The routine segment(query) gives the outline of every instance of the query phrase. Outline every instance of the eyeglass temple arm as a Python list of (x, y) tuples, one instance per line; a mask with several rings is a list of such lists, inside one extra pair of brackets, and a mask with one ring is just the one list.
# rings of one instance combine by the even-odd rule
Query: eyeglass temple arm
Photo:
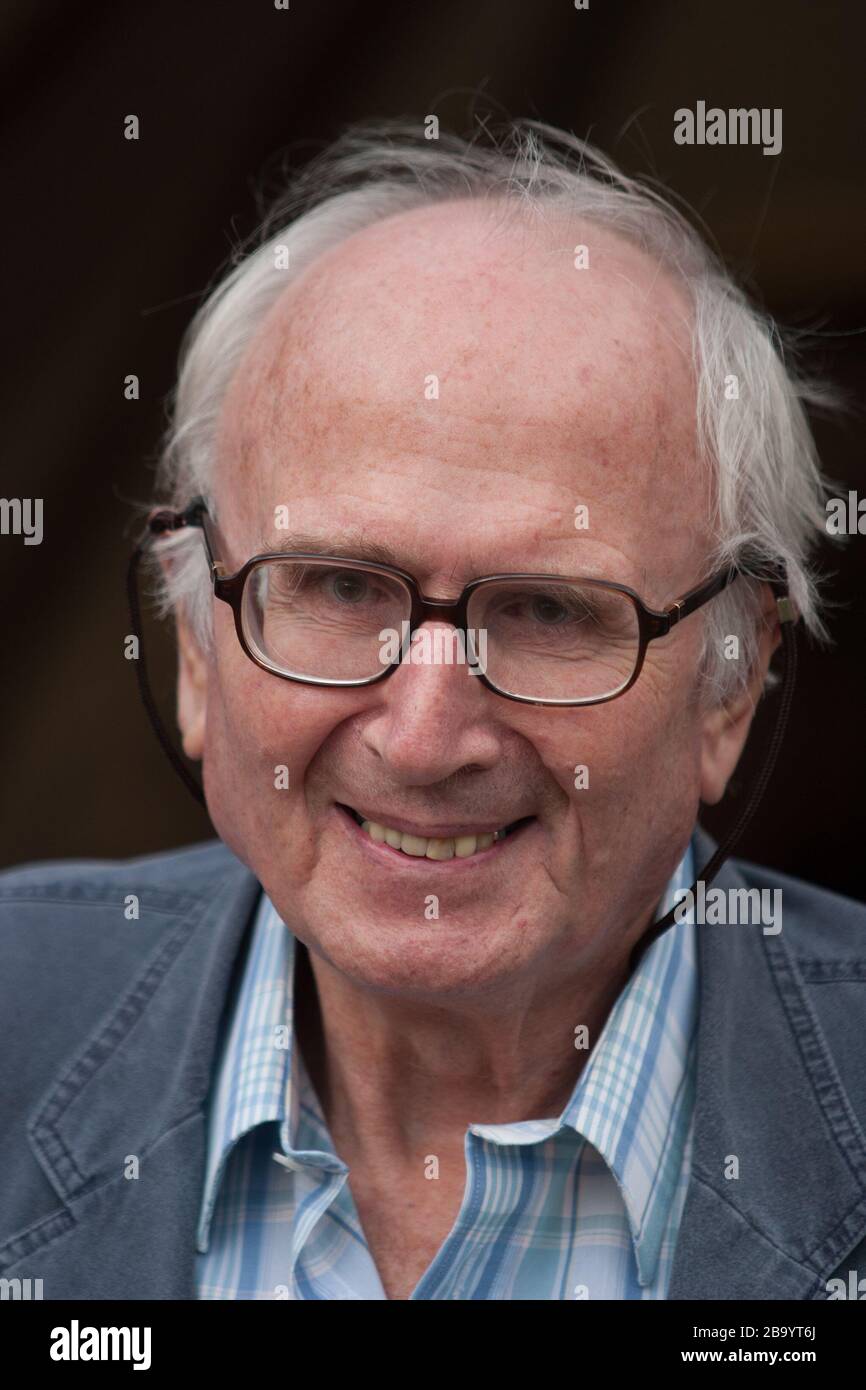
[(147, 532), (152, 536), (161, 535), (168, 531), (175, 531), (188, 526), (202, 526), (202, 520), (207, 511), (207, 503), (203, 497), (197, 496), (183, 510), (161, 509), (155, 511), (148, 517)]
[(186, 508), (181, 511), (165, 509), (155, 512), (148, 520), (148, 533), (151, 538), (155, 538), (169, 531), (175, 531), (189, 527), (196, 527), (201, 529), (203, 536), (209, 564), (212, 573), (217, 576), (221, 575), (224, 568), (216, 557), (220, 547), (218, 541), (218, 531), (210, 515), (206, 499), (200, 495), (193, 498)]
[(137, 641), (136, 678), (142, 702), (155, 734), (169, 761), (195, 799), (207, 810), (203, 789), (179, 755), (158, 711), (151, 689), (144, 648), (140, 605), (138, 591), (138, 574), (141, 561), (149, 542), (168, 531), (177, 530), (184, 526), (203, 525), (202, 518), (206, 509), (203, 499), (197, 497), (183, 513), (165, 510), (155, 512), (149, 518), (144, 534), (131, 555), (127, 572), (127, 593), (131, 630)]
[(738, 575), (740, 571), (733, 565), (727, 569), (720, 571), (709, 581), (690, 591), (672, 605), (666, 612), (671, 627), (701, 607), (725, 589)]
[[(690, 591), (667, 610), (665, 614), (672, 627), (721, 592), (740, 575), (744, 573), (737, 565), (732, 565), (726, 570), (721, 571), (704, 584)], [(785, 569), (781, 565), (775, 573), (766, 577), (764, 581), (770, 585), (776, 599), (780, 622), (784, 623), (796, 621), (797, 615), (795, 606), (788, 593)]]

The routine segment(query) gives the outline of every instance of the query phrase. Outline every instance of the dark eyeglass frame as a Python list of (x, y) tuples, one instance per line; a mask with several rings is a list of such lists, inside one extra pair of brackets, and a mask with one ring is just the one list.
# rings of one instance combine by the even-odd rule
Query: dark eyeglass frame
[[(351, 688), (372, 685), (388, 677), (400, 666), (412, 636), (425, 620), (443, 620), (466, 634), (469, 601), (480, 587), (501, 581), (533, 581), (576, 584), (620, 593), (631, 601), (637, 614), (639, 644), (634, 670), (629, 680), (610, 694), (569, 700), (537, 698), (515, 694), (498, 686), (480, 669), (475, 673), (485, 687), (504, 698), (529, 705), (572, 707), (606, 703), (626, 693), (636, 682), (642, 669), (649, 643), (669, 634), (673, 627), (722, 592), (741, 573), (735, 565), (726, 568), (676, 600), (667, 610), (652, 610), (635, 590), (622, 583), (586, 577), (523, 572), (483, 576), (468, 583), (455, 601), (436, 599), (424, 594), (413, 575), (394, 566), (309, 552), (271, 552), (252, 556), (235, 572), (227, 575), (224, 564), (217, 558), (220, 547), (218, 532), (204, 497), (198, 496), (183, 511), (159, 510), (150, 517), (147, 526), (152, 537), (187, 527), (202, 529), (215, 596), (232, 608), (237, 637), (246, 655), (259, 667), (279, 677), (308, 685)], [(402, 581), (411, 597), (409, 627), (399, 658), (368, 678), (341, 680), (306, 676), (287, 672), (272, 664), (250, 644), (243, 624), (243, 594), (250, 574), (260, 566), (287, 560), (326, 562), (333, 566), (385, 575)]]

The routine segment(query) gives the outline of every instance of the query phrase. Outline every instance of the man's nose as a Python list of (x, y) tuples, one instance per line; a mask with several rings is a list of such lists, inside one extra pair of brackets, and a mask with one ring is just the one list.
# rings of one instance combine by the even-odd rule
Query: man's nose
[[(363, 742), (386, 763), (394, 779), (406, 785), (431, 785), (467, 766), (483, 769), (492, 768), (502, 755), (502, 738), (497, 721), (491, 717), (491, 702), (497, 699), (470, 670), (471, 655), (463, 644), (453, 641), (455, 634), (450, 625), (431, 621), (420, 627), (404, 662), (381, 684), (372, 688), (378, 697), (374, 715), (364, 725)], [(440, 650), (436, 651), (435, 630), (440, 629)]]

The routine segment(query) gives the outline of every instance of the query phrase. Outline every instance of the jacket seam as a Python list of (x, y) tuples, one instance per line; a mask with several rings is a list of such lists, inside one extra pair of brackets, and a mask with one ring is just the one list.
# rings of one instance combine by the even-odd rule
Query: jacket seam
[[(804, 982), (784, 942), (764, 936), (763, 946), (780, 1001), (796, 1041), (797, 1048), (822, 1113), (855, 1181), (862, 1187), (866, 1173), (866, 1139), (851, 1105), (817, 1018), (803, 988)], [(819, 1078), (815, 1074), (820, 1067), (825, 1075)]]
[(95, 1077), (113, 1054), (113, 1044), (126, 1035), (141, 1015), (143, 1008), (183, 950), (200, 918), (206, 901), (202, 899), (195, 902), (198, 912), (191, 909), (160, 947), (156, 956), (145, 969), (98, 1032), (91, 1036), (60, 1078), (54, 1082), (50, 1095), (31, 1117), (27, 1128), (32, 1144), (45, 1165), (63, 1181), (66, 1200), (76, 1186), (83, 1186), (86, 1180), (68, 1149), (58, 1128), (58, 1122), (86, 1083)]
[[(858, 1202), (846, 1212), (816, 1246), (810, 1252), (810, 1257), (816, 1255), (825, 1245), (831, 1249), (833, 1240), (837, 1232), (846, 1227), (859, 1216), (860, 1220), (860, 1241), (866, 1234), (866, 1227), (863, 1222), (866, 1218), (866, 1193)], [(834, 1253), (820, 1261), (821, 1265), (831, 1264), (833, 1268), (837, 1267), (841, 1259), (845, 1258), (844, 1254), (838, 1256)], [(848, 1246), (849, 1251), (856, 1247)]]
[(20, 888), (6, 892), (0, 890), (0, 905), (24, 904), (33, 902), (59, 904), (66, 906), (102, 906), (113, 901), (121, 900), (131, 892), (149, 902), (149, 910), (156, 913), (176, 915), (208, 900), (206, 896), (187, 892), (172, 894), (151, 885), (124, 883), (100, 893), (92, 888), (83, 893), (73, 892), (60, 887), (43, 889), (34, 886), (32, 891)]
[(796, 958), (797, 966), (806, 981), (813, 984), (848, 982), (866, 983), (866, 959), (859, 959), (843, 961), (829, 960), (815, 958)]
[[(29, 1226), (12, 1234), (0, 1249), (0, 1269), (9, 1268), (20, 1260), (38, 1254), (64, 1237), (79, 1225), (79, 1219), (71, 1209), (68, 1198), (64, 1198), (63, 1207), (38, 1219)], [(142, 1150), (141, 1159), (147, 1158), (162, 1143), (191, 1122), (202, 1118), (204, 1112), (200, 1105), (176, 1121), (150, 1144)], [(122, 1174), (114, 1174), (74, 1194), (74, 1199), (81, 1200), (95, 1196), (123, 1180)], [(36, 1241), (32, 1238), (48, 1227), (47, 1233), (44, 1239)]]
[[(200, 1105), (179, 1119), (172, 1122), (168, 1128), (157, 1136), (152, 1142), (143, 1146), (139, 1155), (140, 1162), (144, 1162), (161, 1144), (193, 1121), (200, 1119), (205, 1113)], [(87, 1199), (98, 1194), (120, 1182), (127, 1181), (121, 1172), (107, 1175), (76, 1191), (67, 1199), (67, 1203)], [(70, 1212), (74, 1220), (78, 1219)]]
[[(66, 1235), (76, 1227), (77, 1221), (65, 1204), (63, 1208), (40, 1218), (29, 1226), (12, 1234), (0, 1249), (0, 1268), (7, 1270), (21, 1260), (39, 1253)], [(34, 1239), (41, 1232), (45, 1233), (42, 1239)]]
[(700, 1174), (697, 1170), (693, 1170), (692, 1179), (726, 1206), (742, 1224), (746, 1226), (778, 1254), (813, 1277), (817, 1286), (820, 1279), (820, 1271), (780, 1246), (745, 1213), (731, 1201), (727, 1194), (721, 1191)]

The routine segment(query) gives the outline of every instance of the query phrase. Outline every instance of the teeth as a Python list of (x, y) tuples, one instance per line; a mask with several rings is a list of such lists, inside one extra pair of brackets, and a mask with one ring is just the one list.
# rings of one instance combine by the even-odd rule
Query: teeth
[(495, 841), (504, 837), (503, 831), (481, 833), (477, 835), (467, 835), (451, 838), (426, 838), (403, 833), (375, 822), (361, 821), (361, 827), (376, 843), (384, 843), (413, 857), (425, 857), (431, 860), (444, 861), (454, 857), (467, 858), (476, 852), (490, 848)]
[(425, 854), (428, 859), (439, 860), (448, 860), (455, 857), (455, 841), (450, 839), (431, 839), (426, 842)]
[[(403, 835), (401, 841), (400, 849), (407, 854), (416, 857), (424, 857), (427, 851), (428, 843), (434, 843), (423, 838), (410, 835)], [(371, 835), (375, 827), (375, 824), (370, 831)]]

